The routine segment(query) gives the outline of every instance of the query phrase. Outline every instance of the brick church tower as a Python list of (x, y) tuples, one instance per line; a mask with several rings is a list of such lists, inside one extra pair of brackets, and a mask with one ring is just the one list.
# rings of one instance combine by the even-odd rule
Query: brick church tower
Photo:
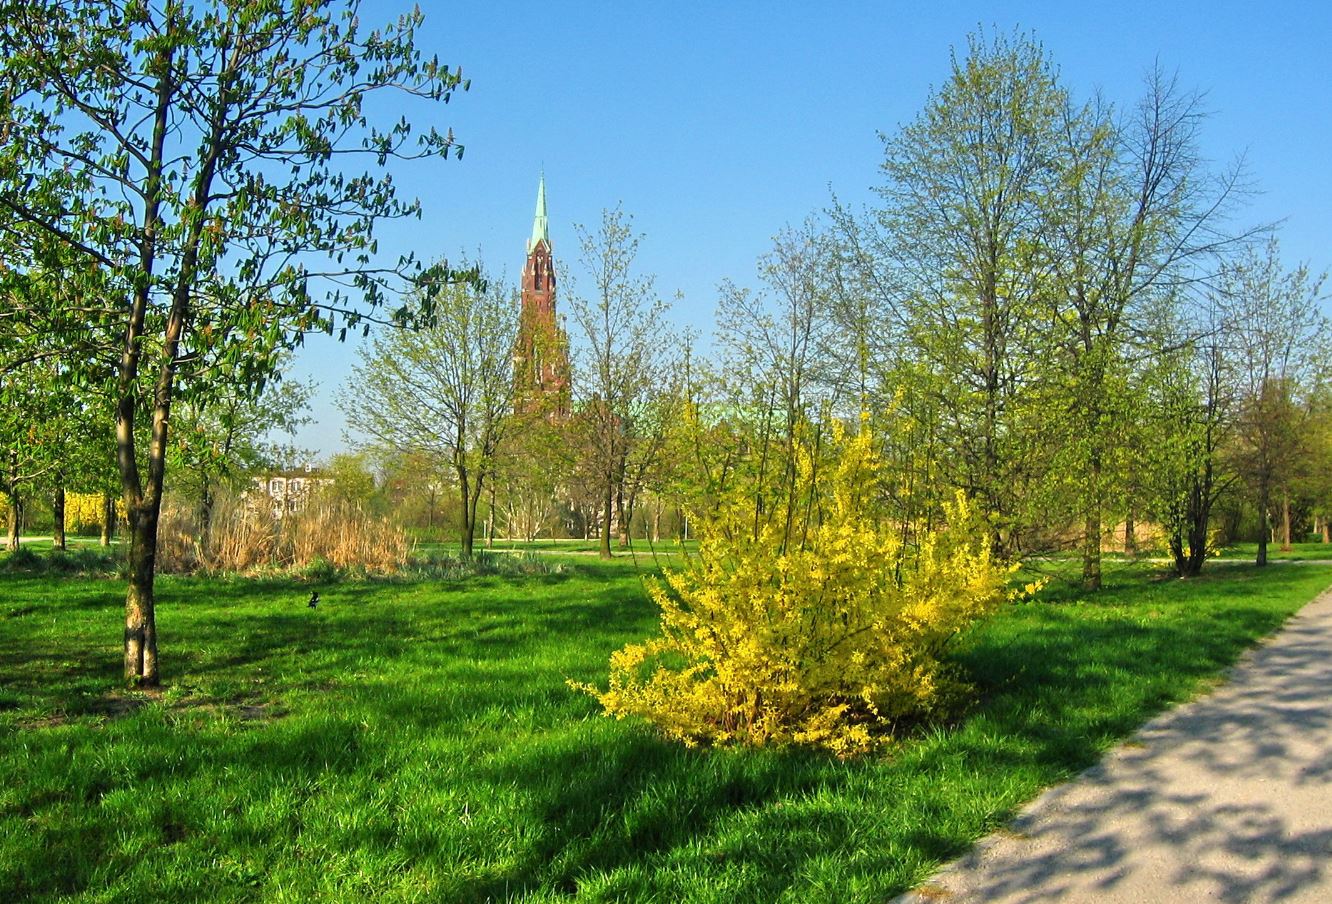
[(527, 247), (527, 259), (522, 278), (519, 324), (514, 358), (516, 387), (515, 406), (520, 413), (541, 413), (553, 419), (567, 418), (570, 412), (571, 375), (567, 337), (559, 322), (556, 312), (556, 278), (548, 233), (544, 174), (539, 184), (532, 234)]

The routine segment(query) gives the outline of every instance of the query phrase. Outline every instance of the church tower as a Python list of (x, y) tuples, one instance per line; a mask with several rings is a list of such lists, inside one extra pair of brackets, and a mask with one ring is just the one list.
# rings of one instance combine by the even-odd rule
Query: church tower
[(544, 178), (543, 174), (539, 183), (532, 233), (527, 245), (527, 259), (522, 278), (519, 324), (514, 358), (516, 387), (515, 408), (521, 413), (541, 413), (552, 418), (563, 418), (569, 416), (571, 370), (569, 362), (567, 337), (559, 322), (556, 311), (556, 276), (549, 237)]

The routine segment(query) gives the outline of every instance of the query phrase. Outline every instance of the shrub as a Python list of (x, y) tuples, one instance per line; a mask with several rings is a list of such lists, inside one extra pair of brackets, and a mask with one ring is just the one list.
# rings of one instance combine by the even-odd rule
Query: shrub
[(1013, 596), (1005, 590), (1014, 568), (994, 563), (976, 518), (961, 494), (948, 508), (945, 528), (923, 535), (919, 548), (908, 556), (893, 525), (877, 523), (872, 514), (880, 466), (868, 431), (850, 439), (837, 431), (830, 493), (822, 522), (812, 528), (803, 546), (784, 549), (777, 529), (746, 530), (738, 508), (705, 528), (697, 562), (649, 587), (661, 613), (660, 636), (629, 645), (612, 655), (609, 689), (575, 685), (597, 697), (608, 716), (643, 716), (685, 743), (805, 744), (846, 756), (866, 752), (887, 739), (900, 721), (938, 714), (957, 701), (963, 686), (951, 675), (943, 657), (947, 643), (963, 629)]
[(410, 567), (411, 576), (422, 579), (458, 580), (475, 576), (492, 575), (515, 577), (561, 574), (564, 570), (560, 564), (553, 565), (543, 556), (529, 552), (505, 553), (477, 550), (470, 561), (462, 559), (452, 552), (433, 550), (414, 554)]
[(15, 570), (33, 569), (39, 565), (40, 559), (31, 548), (20, 545), (8, 553), (4, 560), (10, 569)]
[[(90, 493), (68, 492), (65, 501), (66, 528), (75, 534), (88, 533), (100, 529), (106, 514), (103, 493)], [(117, 520), (123, 521), (125, 517), (125, 507), (122, 499), (116, 498), (114, 503)]]
[(327, 559), (318, 555), (301, 569), (301, 577), (308, 581), (319, 583), (326, 583), (336, 580), (339, 574), (337, 568)]

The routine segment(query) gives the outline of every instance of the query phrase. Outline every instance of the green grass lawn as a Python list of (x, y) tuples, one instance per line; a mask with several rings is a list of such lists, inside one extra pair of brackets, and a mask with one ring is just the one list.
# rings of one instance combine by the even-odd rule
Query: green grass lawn
[[(597, 540), (567, 539), (540, 539), (529, 541), (510, 539), (498, 539), (488, 545), (479, 537), (476, 542), (476, 549), (509, 553), (514, 552), (561, 555), (597, 555), (601, 546)], [(615, 556), (652, 560), (653, 556), (668, 558), (695, 554), (699, 546), (696, 540), (681, 541), (670, 539), (664, 539), (655, 543), (636, 537), (629, 548), (621, 548), (616, 541), (612, 543), (612, 550)], [(414, 547), (418, 553), (456, 553), (461, 545), (455, 541), (417, 540)]]
[(159, 623), (165, 690), (151, 695), (120, 690), (121, 584), (106, 579), (0, 574), (0, 900), (155, 901), (881, 901), (914, 884), (1047, 785), (1080, 771), (1150, 714), (1205, 687), (1224, 666), (1332, 581), (1332, 569), (1316, 566), (1257, 569), (1235, 564), (1192, 582), (1160, 580), (1143, 566), (1114, 569), (1106, 590), (1088, 601), (1052, 585), (1045, 601), (1019, 605), (964, 640), (958, 655), (981, 689), (981, 702), (956, 724), (924, 731), (885, 756), (849, 763), (794, 750), (691, 751), (663, 741), (642, 724), (604, 719), (591, 698), (569, 691), (564, 680), (604, 681), (610, 651), (653, 630), (655, 616), (632, 565), (581, 556), (565, 559), (560, 573), (458, 580), (320, 584), (321, 606), (306, 607), (311, 586), (292, 581), (160, 579)]
[[(1294, 543), (1289, 551), (1283, 551), (1279, 543), (1268, 544), (1268, 560), (1295, 560), (1299, 561), (1320, 560), (1332, 561), (1332, 544), (1324, 544), (1320, 542)], [(1241, 543), (1219, 550), (1219, 557), (1225, 559), (1246, 559), (1253, 562), (1257, 553), (1257, 543)]]

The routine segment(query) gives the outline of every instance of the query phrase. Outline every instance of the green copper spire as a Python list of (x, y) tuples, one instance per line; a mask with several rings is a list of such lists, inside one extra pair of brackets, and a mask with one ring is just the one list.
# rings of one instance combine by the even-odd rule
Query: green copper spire
[(544, 173), (541, 174), (539, 184), (534, 221), (532, 233), (528, 248), (529, 254), (539, 241), (545, 241), (548, 247), (550, 246), (548, 234), (548, 225), (544, 179)]

